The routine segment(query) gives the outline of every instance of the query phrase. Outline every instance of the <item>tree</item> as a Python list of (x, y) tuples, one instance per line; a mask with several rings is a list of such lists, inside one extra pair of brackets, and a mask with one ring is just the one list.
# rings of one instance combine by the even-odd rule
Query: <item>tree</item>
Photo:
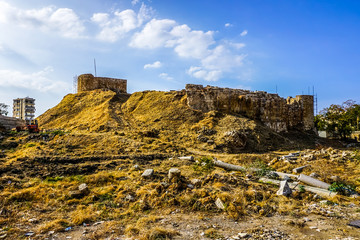
[(345, 139), (351, 135), (352, 131), (358, 129), (360, 113), (360, 105), (356, 104), (354, 100), (349, 100), (340, 105), (336, 105), (334, 104), (329, 107), (322, 110), (319, 115), (315, 116), (315, 125), (318, 130), (324, 131), (324, 130), (334, 135), (334, 136), (338, 136), (343, 139)]
[(8, 112), (9, 105), (3, 104), (5, 103), (0, 103), (0, 115), (4, 115), (7, 116)]

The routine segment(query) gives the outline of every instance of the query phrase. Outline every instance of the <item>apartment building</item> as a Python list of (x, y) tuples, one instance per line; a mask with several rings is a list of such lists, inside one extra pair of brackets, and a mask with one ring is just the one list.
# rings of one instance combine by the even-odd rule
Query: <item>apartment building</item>
[(13, 100), (13, 117), (25, 120), (28, 124), (29, 123), (34, 119), (35, 115), (35, 99), (27, 97), (25, 98), (18, 98)]

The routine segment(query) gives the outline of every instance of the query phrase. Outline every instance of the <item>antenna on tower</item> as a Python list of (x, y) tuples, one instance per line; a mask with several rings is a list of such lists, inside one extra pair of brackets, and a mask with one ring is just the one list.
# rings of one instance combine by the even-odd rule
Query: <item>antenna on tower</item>
[(96, 59), (94, 57), (94, 67), (95, 73), (95, 77), (97, 77), (96, 64)]

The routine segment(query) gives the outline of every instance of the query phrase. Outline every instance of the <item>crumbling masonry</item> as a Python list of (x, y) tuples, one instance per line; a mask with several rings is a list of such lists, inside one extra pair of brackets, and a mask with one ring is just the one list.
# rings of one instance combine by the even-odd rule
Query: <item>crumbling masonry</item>
[(127, 80), (123, 79), (108, 78), (102, 77), (95, 77), (91, 74), (83, 74), (79, 76), (78, 75), (77, 86), (77, 92), (87, 91), (91, 91), (97, 89), (104, 89), (111, 90), (118, 93), (126, 93), (127, 91)]
[(271, 94), (264, 92), (254, 92), (246, 90), (214, 87), (210, 86), (204, 87), (201, 85), (187, 84), (186, 86), (187, 102), (189, 107), (206, 112), (214, 110), (218, 111), (243, 115), (251, 119), (260, 121), (270, 128), (278, 132), (282, 132), (294, 129), (305, 131), (314, 129), (313, 96), (309, 95), (299, 95), (294, 98), (290, 97), (286, 99), (282, 98), (276, 94)]

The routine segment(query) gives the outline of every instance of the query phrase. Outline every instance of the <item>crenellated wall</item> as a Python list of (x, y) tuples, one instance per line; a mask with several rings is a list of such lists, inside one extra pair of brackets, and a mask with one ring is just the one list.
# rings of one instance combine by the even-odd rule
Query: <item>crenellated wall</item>
[(79, 76), (78, 75), (77, 88), (77, 92), (88, 91), (94, 90), (97, 89), (107, 89), (120, 93), (126, 93), (127, 91), (127, 80), (123, 79), (108, 78), (102, 77), (95, 77), (91, 74), (83, 74)]
[(309, 95), (301, 95), (294, 98), (289, 97), (286, 99), (282, 98), (276, 94), (271, 94), (259, 91), (258, 92), (254, 92), (246, 90), (214, 87), (212, 86), (203, 87), (202, 85), (186, 84), (187, 103), (192, 108), (206, 112), (214, 110), (223, 112), (240, 114), (252, 119), (260, 121), (270, 128), (278, 132), (284, 132), (292, 129), (307, 130), (314, 130), (313, 100), (313, 96)]

